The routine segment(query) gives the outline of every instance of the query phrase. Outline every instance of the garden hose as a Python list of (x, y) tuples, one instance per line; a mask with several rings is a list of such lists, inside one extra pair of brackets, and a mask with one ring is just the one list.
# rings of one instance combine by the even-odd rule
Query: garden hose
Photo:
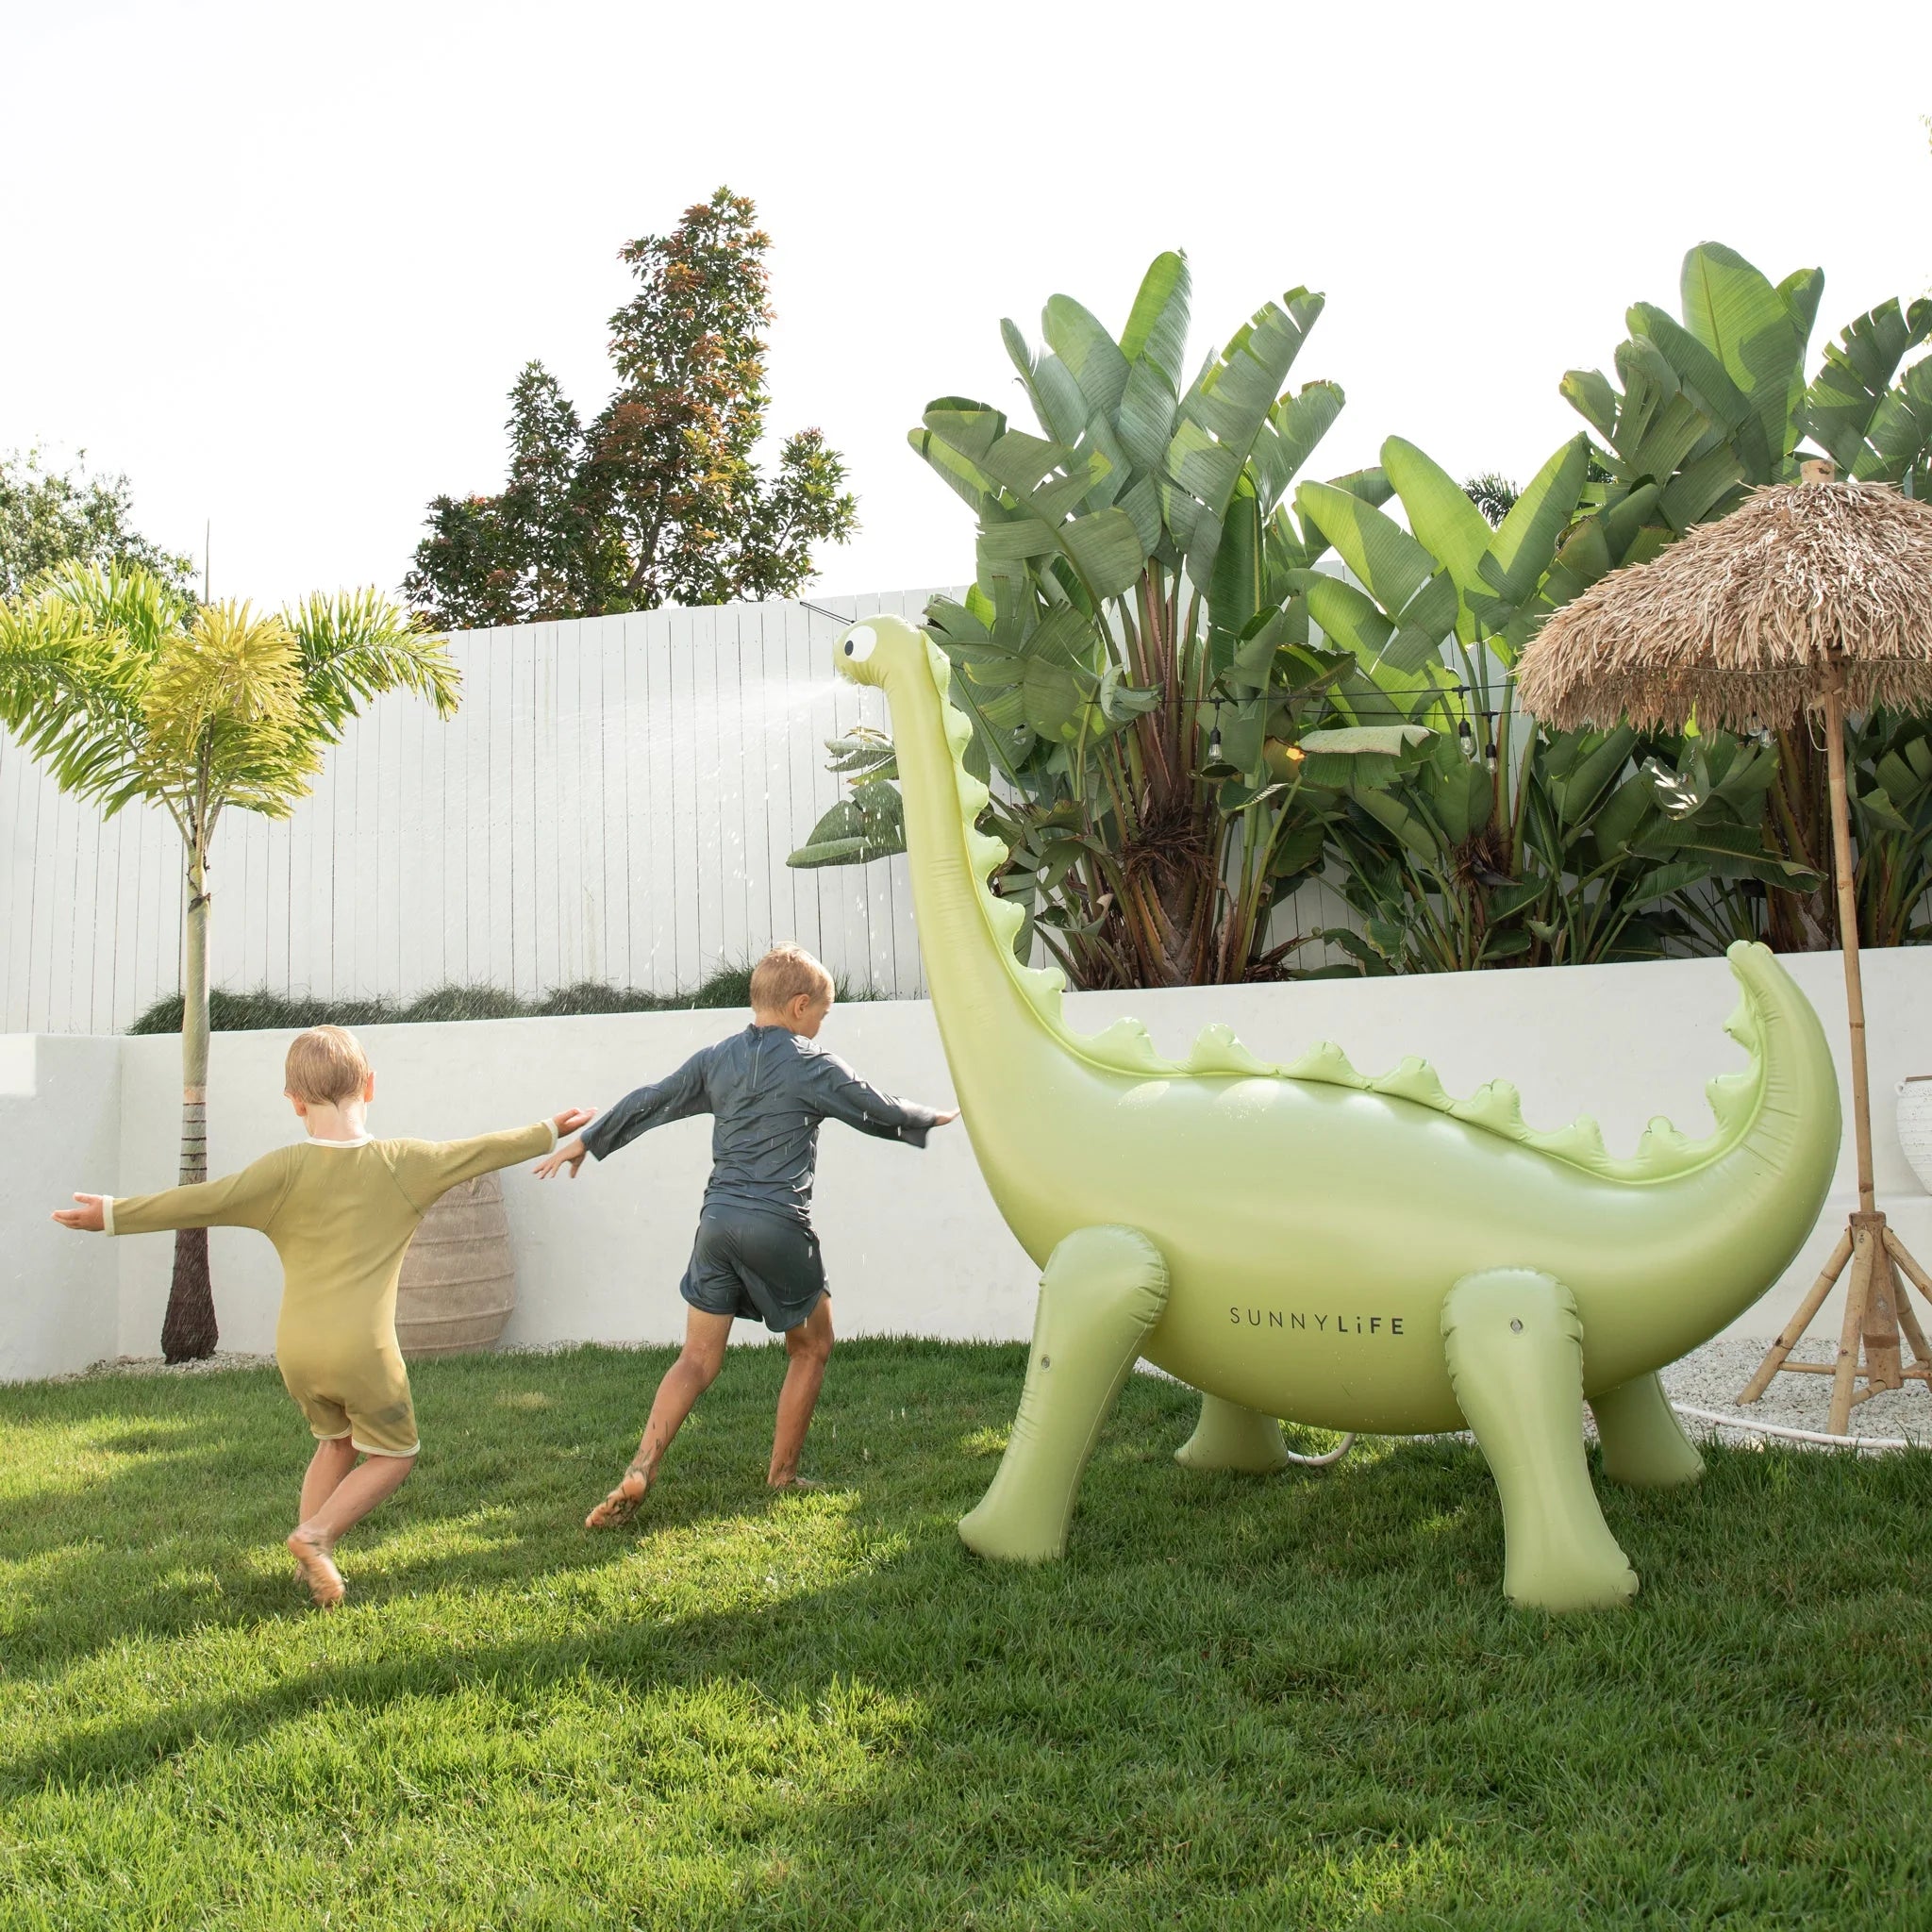
[(1285, 1450), (1291, 1463), (1296, 1466), (1309, 1468), (1322, 1468), (1335, 1465), (1351, 1450), (1357, 1439), (1357, 1432), (1352, 1431), (1343, 1435), (1338, 1444), (1329, 1451), (1317, 1455), (1302, 1455), (1291, 1449)]
[(1754, 1422), (1696, 1407), (1673, 1404), (1676, 1414), (1721, 1427), (1737, 1429), (1774, 1438), (1835, 1447), (1844, 1447), (1862, 1452), (1892, 1452), (1927, 1445), (1901, 1438), (1880, 1438), (1840, 1435)]

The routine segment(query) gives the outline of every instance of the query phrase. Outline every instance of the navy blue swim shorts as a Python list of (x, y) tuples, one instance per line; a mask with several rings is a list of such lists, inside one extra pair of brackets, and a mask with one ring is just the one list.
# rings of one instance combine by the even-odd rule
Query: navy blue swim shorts
[(818, 1238), (808, 1225), (785, 1216), (713, 1207), (703, 1213), (680, 1292), (686, 1303), (706, 1312), (763, 1321), (773, 1332), (786, 1332), (806, 1321), (827, 1291)]

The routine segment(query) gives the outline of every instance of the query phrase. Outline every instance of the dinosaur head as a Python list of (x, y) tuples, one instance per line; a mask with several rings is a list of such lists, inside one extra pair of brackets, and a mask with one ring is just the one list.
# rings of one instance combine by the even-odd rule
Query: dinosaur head
[(916, 667), (928, 675), (927, 643), (924, 631), (900, 617), (882, 614), (867, 618), (845, 630), (835, 644), (835, 662), (838, 672), (848, 680), (860, 685), (881, 687)]

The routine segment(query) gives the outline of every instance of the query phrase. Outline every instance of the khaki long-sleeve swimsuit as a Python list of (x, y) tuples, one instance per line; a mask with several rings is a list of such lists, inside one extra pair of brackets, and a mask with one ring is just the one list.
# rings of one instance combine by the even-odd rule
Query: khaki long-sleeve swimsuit
[(420, 1448), (412, 1399), (393, 1324), (401, 1257), (428, 1208), (446, 1191), (461, 1182), (548, 1152), (557, 1143), (554, 1124), (546, 1120), (529, 1126), (445, 1143), (410, 1140), (303, 1141), (275, 1150), (226, 1178), (106, 1202), (105, 1231), (120, 1235), (214, 1226), (250, 1226), (269, 1236), (282, 1263), (285, 1284), (276, 1331), (275, 1357), (286, 1386), (320, 1440), (349, 1438), (356, 1450), (374, 1455), (412, 1457)]

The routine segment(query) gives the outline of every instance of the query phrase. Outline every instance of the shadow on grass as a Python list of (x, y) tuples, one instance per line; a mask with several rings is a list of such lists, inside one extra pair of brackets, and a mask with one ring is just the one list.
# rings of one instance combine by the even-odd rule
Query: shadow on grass
[[(278, 1535), (301, 1459), (300, 1424), (272, 1384), (218, 1404), (199, 1386), (98, 1382), (0, 1400), (0, 1420), (66, 1426), (133, 1461), (102, 1476), (86, 1546), (58, 1567), (126, 1566), (127, 1598), (87, 1623), (54, 1573), (26, 1569), (0, 1645), (12, 1673), (52, 1676), (134, 1633), (298, 1621), (326, 1635), (275, 1683), (236, 1692), (189, 1688), (148, 1715), (66, 1723), (0, 1768), (0, 1794), (142, 1787), (199, 1748), (239, 1755), (291, 1724), (377, 1725), (404, 1705), (455, 1706), (479, 1685), (533, 1723), (588, 1685), (621, 1707), (733, 1684), (769, 1707), (816, 1711), (860, 1685), (913, 1711), (852, 1788), (796, 1798), (768, 1831), (791, 1860), (761, 1885), (758, 1912), (707, 1923), (858, 1923), (865, 1884), (902, 1887), (903, 1923), (956, 1924), (975, 1888), (1037, 1902), (1058, 1871), (1097, 1873), (1102, 1897), (1055, 1909), (1053, 1924), (1148, 1924), (1158, 1897), (1204, 1911), (1199, 1923), (1291, 1923), (1284, 1859), (1323, 1897), (1494, 1904), (1486, 1925), (1628, 1909), (1646, 1883), (1680, 1902), (1671, 1924), (1840, 1897), (1851, 1868), (1918, 1790), (1929, 1763), (1925, 1728), (1899, 1707), (1932, 1641), (1908, 1531), (1932, 1501), (1932, 1457), (1875, 1464), (1728, 1451), (1695, 1490), (1635, 1496), (1602, 1489), (1610, 1524), (1646, 1581), (1633, 1611), (1561, 1621), (1509, 1613), (1501, 1603), (1499, 1511), (1479, 1456), (1466, 1443), (1384, 1444), (1325, 1474), (1259, 1481), (1183, 1472), (1170, 1458), (1194, 1420), (1187, 1391), (1134, 1377), (1101, 1440), (1063, 1564), (1022, 1571), (977, 1564), (953, 1529), (987, 1482), (1020, 1384), (1024, 1350), (851, 1343), (836, 1357), (811, 1457), (828, 1494), (768, 1499), (760, 1483), (781, 1360), (734, 1353), (635, 1534), (596, 1539), (575, 1526), (627, 1455), (653, 1382), (669, 1357), (595, 1352), (427, 1366), (416, 1377), (428, 1456), (391, 1516), (346, 1554), (358, 1608), (322, 1621), (250, 1560), (251, 1544)], [(222, 1575), (220, 1601), (142, 1599), (157, 1463), (187, 1490), (168, 1524), (166, 1564)], [(659, 1564), (708, 1529), (720, 1556), (771, 1532), (777, 1554), (740, 1566), (724, 1607), (665, 1586)], [(399, 1653), (385, 1634), (404, 1605), (439, 1628), (454, 1597), (490, 1602), (496, 1627)], [(28, 1495), (0, 1507), (0, 1555), (60, 1557), (65, 1546)], [(571, 1628), (544, 1631), (539, 1606), (582, 1588)], [(488, 1543), (452, 1557), (407, 1547), (472, 1531)], [(1237, 1896), (1280, 1904), (1274, 1919), (1208, 1910)], [(225, 1433), (183, 1439), (182, 1424), (219, 1405)], [(1455, 1873), (1431, 1878), (1416, 1858), (1458, 1844)]]
[[(1140, 1587), (1221, 1577), (1239, 1597), (1261, 1572), (1305, 1587), (1380, 1587), (1530, 1624), (1499, 1609), (1500, 1513), (1479, 1455), (1465, 1442), (1382, 1442), (1325, 1474), (1264, 1480), (1180, 1471), (1171, 1454), (1191, 1426), (1194, 1399), (1185, 1389), (1141, 1377), (1131, 1380), (1089, 1472), (1065, 1563), (1029, 1571), (978, 1564), (958, 1544), (954, 1527), (996, 1469), (1000, 1431), (970, 1425), (1017, 1398), (1024, 1349), (944, 1350), (967, 1361), (945, 1403), (912, 1408), (867, 1399), (865, 1343), (841, 1349), (811, 1447), (848, 1537), (865, 1544), (897, 1540), (901, 1552), (813, 1601), (832, 1628), (922, 1592), (969, 1591), (1002, 1604), (1078, 1600), (1088, 1579), (1130, 1575)], [(641, 1548), (709, 1524), (724, 1531), (812, 1501), (774, 1497), (761, 1482), (773, 1398), (784, 1366), (777, 1351), (736, 1351), (680, 1441), (644, 1514), (626, 1532), (585, 1533), (580, 1518), (619, 1472), (667, 1353), (585, 1350), (560, 1356), (419, 1366), (415, 1372), (426, 1457), (407, 1489), (342, 1546), (355, 1603), (376, 1607), (456, 1584), (472, 1592), (558, 1581), (632, 1561)], [(13, 1672), (50, 1673), (127, 1637), (313, 1619), (279, 1556), (309, 1443), (273, 1377), (261, 1375), (245, 1433), (202, 1434), (192, 1414), (208, 1383), (105, 1379), (47, 1391), (69, 1425), (110, 1468), (0, 1501), (0, 1555), (28, 1568), (57, 1558), (11, 1594), (3, 1644)], [(1647, 1579), (1647, 1595), (1720, 1589), (1749, 1549), (1774, 1601), (1815, 1599), (1822, 1550), (1777, 1564), (1781, 1512), (1817, 1512), (1819, 1477), (1840, 1478), (1853, 1467), (1830, 1460), (1719, 1451), (1711, 1476), (1691, 1491), (1632, 1495), (1600, 1484), (1607, 1518)], [(1932, 1457), (1908, 1457), (1833, 1481), (1832, 1593), (1881, 1588), (1896, 1577), (1896, 1523), (1932, 1499)], [(558, 1655), (569, 1668), (633, 1656), (623, 1623)], [(119, 1614), (77, 1618), (71, 1572), (82, 1565)], [(220, 1597), (155, 1586), (158, 1571), (212, 1574)], [(741, 1627), (760, 1632), (802, 1600), (762, 1604)], [(514, 1641), (488, 1656), (491, 1670), (545, 1653)], [(302, 1686), (298, 1705), (332, 1694), (326, 1676)], [(841, 1428), (882, 1445), (841, 1448)], [(148, 1527), (158, 1507), (166, 1526), (158, 1543)]]

